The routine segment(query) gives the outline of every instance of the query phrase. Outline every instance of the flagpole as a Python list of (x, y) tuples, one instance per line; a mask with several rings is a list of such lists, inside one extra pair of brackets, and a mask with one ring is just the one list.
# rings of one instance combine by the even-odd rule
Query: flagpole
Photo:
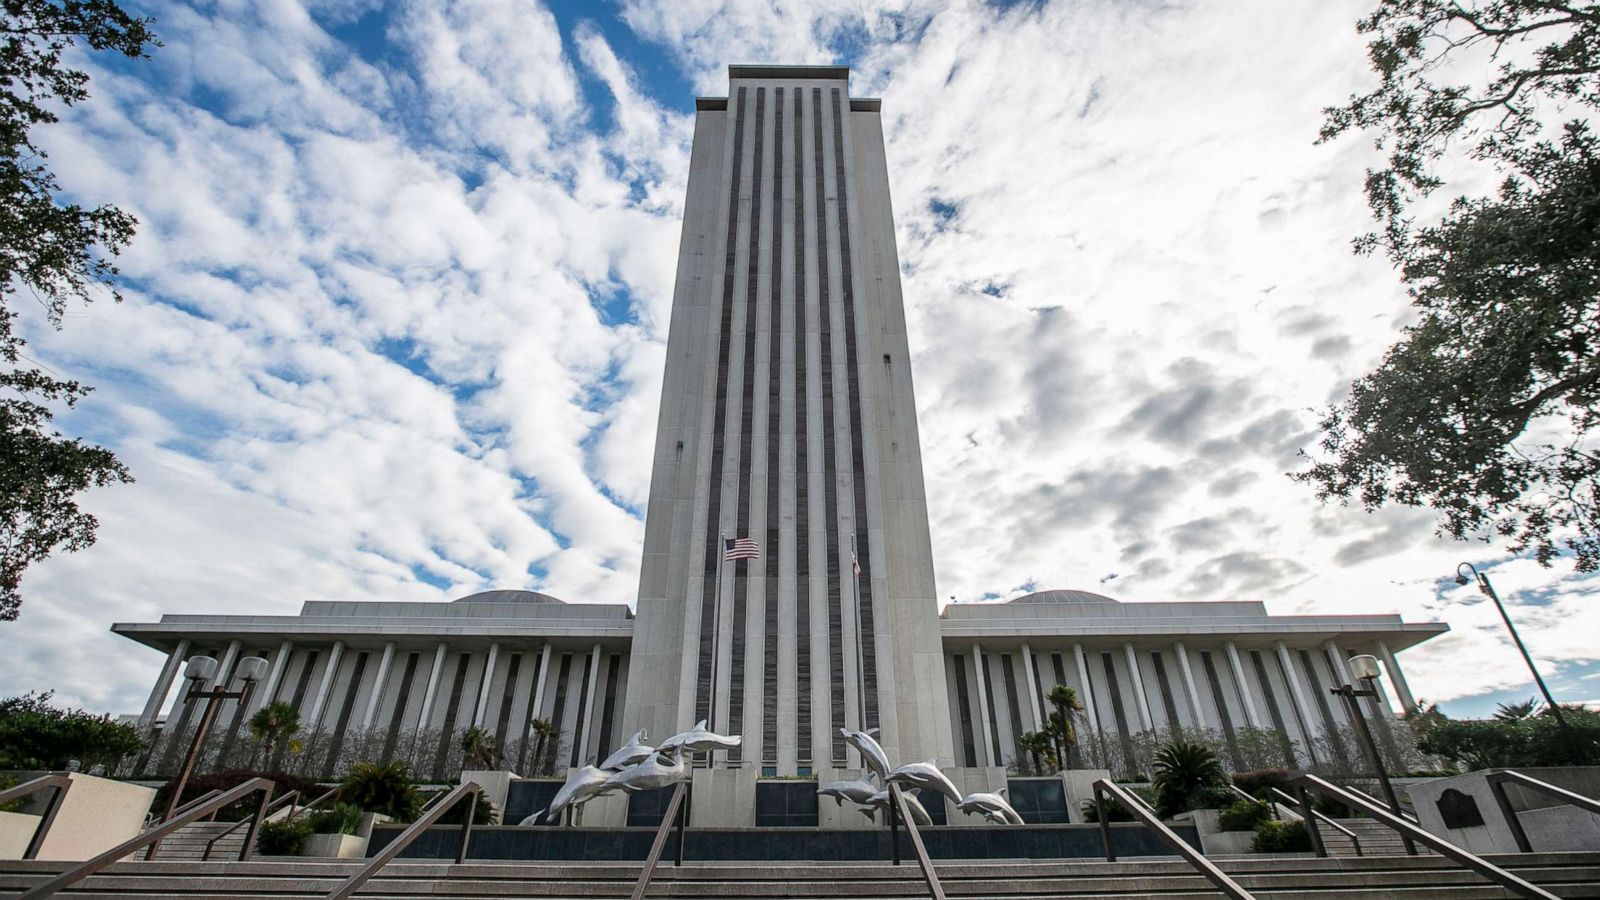
[(858, 701), (857, 706), (858, 730), (865, 732), (868, 726), (865, 703), (866, 695), (864, 671), (865, 660), (862, 633), (862, 610), (859, 586), (859, 568), (855, 537), (853, 532), (850, 537), (852, 564), (853, 603), (855, 612), (855, 629), (856, 670), (858, 686)]
[(708, 729), (716, 733), (717, 719), (717, 704), (720, 651), (720, 612), (722, 601), (722, 578), (727, 556), (725, 532), (719, 532), (717, 551), (717, 565), (712, 616), (712, 653), (708, 716)]

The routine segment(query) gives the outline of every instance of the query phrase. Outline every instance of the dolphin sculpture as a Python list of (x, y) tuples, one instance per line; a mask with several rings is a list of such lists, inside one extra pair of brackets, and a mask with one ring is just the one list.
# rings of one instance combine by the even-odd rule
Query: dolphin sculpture
[(853, 731), (847, 728), (841, 728), (840, 732), (848, 743), (858, 750), (865, 766), (874, 772), (881, 779), (887, 776), (892, 767), (885, 752), (873, 736), (879, 729), (874, 728), (863, 731)]
[(670, 786), (684, 779), (687, 771), (682, 756), (674, 757), (672, 765), (666, 762), (667, 756), (658, 750), (644, 760), (610, 775), (603, 786), (608, 790), (620, 789), (630, 792), (646, 791)]
[(727, 750), (739, 747), (742, 742), (742, 737), (721, 735), (707, 730), (707, 720), (701, 720), (690, 730), (674, 735), (661, 743), (655, 750), (659, 753), (692, 753), (719, 750)]
[(869, 800), (879, 789), (867, 781), (861, 780), (852, 781), (837, 781), (826, 784), (819, 788), (817, 792), (819, 796), (832, 797), (836, 800), (837, 805), (842, 807), (842, 803), (846, 800), (858, 804), (866, 804)]
[(585, 765), (572, 774), (558, 791), (551, 804), (546, 810), (540, 810), (525, 818), (520, 824), (525, 825), (537, 824), (539, 818), (547, 816), (549, 820), (554, 820), (569, 806), (576, 807), (607, 791), (605, 786), (610, 774), (595, 766)]
[[(915, 795), (914, 791), (904, 791), (900, 792), (903, 801), (903, 811), (917, 826), (929, 826), (933, 824), (928, 812)], [(865, 803), (868, 808), (862, 811), (874, 822), (872, 811), (880, 809), (887, 811), (890, 803), (890, 793), (887, 788), (874, 793)]]
[(637, 764), (650, 756), (656, 750), (642, 742), (646, 737), (646, 731), (640, 730), (628, 742), (608, 757), (599, 765), (600, 769), (614, 772), (631, 765)]
[(906, 764), (891, 771), (885, 778), (885, 782), (897, 782), (912, 788), (922, 788), (934, 790), (950, 799), (952, 803), (960, 804), (962, 797), (960, 792), (944, 773), (938, 768), (934, 759), (929, 759), (921, 762)]
[(999, 824), (1010, 824), (1017, 825), (1024, 824), (1023, 820), (1003, 796), (1006, 789), (1002, 788), (999, 792), (974, 792), (956, 804), (958, 810), (967, 814), (977, 813), (992, 822)]

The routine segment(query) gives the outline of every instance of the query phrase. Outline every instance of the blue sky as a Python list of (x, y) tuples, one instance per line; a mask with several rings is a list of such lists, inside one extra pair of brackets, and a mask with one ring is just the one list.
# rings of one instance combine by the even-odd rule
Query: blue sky
[(1368, 226), (1359, 183), (1373, 151), (1363, 140), (1314, 145), (1321, 110), (1367, 82), (1355, 3), (1325, 3), (1288, 18), (1273, 4), (822, 2), (773, 6), (736, 0), (406, 3), (141, 3), (165, 44), (146, 62), (91, 59), (93, 98), (45, 136), (58, 172), (77, 197), (127, 207), (142, 225), (124, 261), (126, 302), (75, 309), (60, 332), (29, 324), (41, 360), (98, 388), (63, 424), (115, 448), (140, 480), (89, 499), (103, 523), (99, 546), (37, 566), (0, 680), (4, 692), (50, 687), (95, 709), (136, 710), (160, 660), (105, 633), (109, 623), (179, 612), (292, 612), (306, 599), (445, 599), (492, 587), (538, 588), (578, 603), (632, 601), (695, 95), (721, 95), (730, 62), (848, 63), (854, 95), (883, 97), (941, 599), (1008, 598), (1035, 587), (1084, 587), (1128, 600), (1262, 599), (1276, 612), (1389, 612), (1450, 622), (1453, 634), (1402, 656), (1418, 694), (1470, 715), (1533, 692), (1492, 611), (1448, 579), (1463, 558), (1492, 573), (1561, 696), (1600, 699), (1596, 580), (1510, 556), (1494, 543), (1454, 544), (1435, 539), (1426, 513), (1323, 508), (1285, 476), (1315, 442), (1315, 414), (1375, 361), (1408, 317), (1404, 294), (1383, 261), (1353, 257), (1348, 241)]

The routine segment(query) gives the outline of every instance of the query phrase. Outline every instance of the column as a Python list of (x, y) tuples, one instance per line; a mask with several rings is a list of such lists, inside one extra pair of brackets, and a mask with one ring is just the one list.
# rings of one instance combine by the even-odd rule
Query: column
[(1185, 645), (1181, 642), (1175, 642), (1174, 648), (1186, 694), (1192, 709), (1196, 725), (1201, 728), (1211, 727), (1207, 720), (1193, 674), (1190, 661)]
[(426, 728), (432, 712), (433, 703), (436, 697), (438, 685), (448, 649), (448, 643), (442, 642), (438, 645), (430, 673), (428, 683), (426, 687), (416, 726), (416, 730), (418, 734)]
[(305, 721), (308, 732), (313, 733), (320, 731), (321, 718), (335, 679), (345, 645), (343, 641), (335, 641), (322, 678), (313, 701), (310, 712)]
[(1395, 656), (1390, 650), (1385, 642), (1379, 641), (1377, 645), (1382, 662), (1404, 711), (1408, 713), (1416, 710), (1418, 705), (1412, 693)]
[(184, 662), (191, 642), (187, 639), (181, 639), (170, 654), (161, 671), (138, 721), (139, 728), (149, 728), (158, 716), (173, 682)]
[(1306, 750), (1315, 765), (1318, 761), (1315, 746), (1313, 722), (1313, 708), (1308, 701), (1299, 671), (1293, 661), (1284, 641), (1276, 640), (1274, 645), (1280, 664), (1289, 683), (1292, 699)]
[(1024, 665), (1024, 674), (1027, 684), (1027, 693), (1030, 703), (1030, 716), (1034, 724), (1035, 730), (1044, 731), (1046, 720), (1041, 702), (1033, 655), (1030, 646), (1025, 642), (1021, 646), (1021, 653)]
[(258, 709), (271, 703), (278, 690), (292, 657), (294, 643), (289, 640), (284, 640), (280, 644), (269, 669), (269, 673), (254, 705)]
[(233, 667), (238, 657), (243, 642), (236, 639), (229, 642), (220, 661), (215, 678), (206, 685), (207, 689), (222, 687), (226, 689), (231, 679)]
[[(396, 648), (396, 643), (392, 641), (386, 644), (379, 665), (369, 701), (361, 721), (361, 728), (364, 732), (371, 727), (372, 722), (379, 707), (386, 687)], [(403, 714), (403, 710), (396, 710), (396, 716)]]
[(496, 667), (499, 646), (498, 642), (493, 642), (490, 646), (485, 663), (479, 692), (472, 720), (473, 727), (481, 727), (484, 720), (490, 696), (490, 691)]
[(1323, 647), (1330, 660), (1330, 665), (1334, 667), (1334, 672), (1341, 685), (1349, 685), (1354, 683), (1348, 667), (1346, 656), (1332, 639), (1324, 642)]
[(1247, 679), (1234, 642), (1230, 640), (1225, 643), (1225, 649), (1229, 662), (1231, 672), (1239, 693), (1250, 726), (1256, 728), (1263, 728), (1262, 721), (1255, 705), (1254, 698)]
[(1136, 652), (1131, 642), (1125, 642), (1123, 647), (1126, 661), (1130, 674), (1131, 685), (1137, 700), (1136, 706), (1140, 716), (1141, 730), (1148, 731), (1154, 728), (1153, 720), (1147, 698)]
[(974, 726), (982, 733), (982, 745), (985, 749), (985, 766), (999, 765), (994, 745), (990, 725), (988, 705), (988, 693), (984, 668), (984, 662), (980, 647), (975, 643), (972, 648), (972, 654), (975, 670), (975, 685), (978, 697), (979, 720)]
[[(527, 719), (531, 721), (539, 718), (542, 711), (546, 684), (549, 680), (552, 649), (550, 642), (546, 642), (543, 646), (538, 666), (537, 679), (534, 689), (533, 697), (527, 713)], [(665, 739), (662, 737), (657, 740)]]
[(583, 699), (582, 734), (575, 735), (579, 749), (578, 758), (581, 764), (589, 759), (589, 735), (595, 730), (594, 709), (602, 652), (602, 646), (598, 642), (593, 645), (587, 682), (587, 691)]
[(1076, 665), (1082, 689), (1080, 698), (1089, 721), (1097, 732), (1101, 730), (1100, 721), (1097, 710), (1085, 655), (1081, 644), (1074, 644), (1073, 649)]

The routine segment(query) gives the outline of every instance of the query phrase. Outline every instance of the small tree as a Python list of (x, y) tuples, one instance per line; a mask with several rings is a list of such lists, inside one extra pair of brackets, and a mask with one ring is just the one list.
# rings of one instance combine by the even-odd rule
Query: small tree
[(534, 736), (534, 741), (530, 771), (533, 776), (553, 774), (551, 755), (552, 736), (555, 732), (555, 727), (549, 720), (535, 719), (529, 722), (529, 730)]
[(1018, 739), (1018, 747), (1032, 763), (1031, 773), (1042, 774), (1047, 771), (1046, 764), (1053, 768), (1059, 768), (1051, 734), (1046, 731), (1030, 731), (1022, 734)]
[(268, 767), (275, 769), (281, 766), (282, 757), (287, 747), (287, 738), (299, 729), (299, 712), (287, 702), (278, 701), (268, 704), (257, 711), (247, 723), (258, 748), (252, 755), (252, 760), (263, 745), (269, 747)]
[(1155, 755), (1153, 787), (1156, 795), (1155, 809), (1161, 817), (1168, 818), (1209, 803), (1227, 790), (1227, 773), (1215, 754), (1202, 744), (1178, 740), (1161, 747)]
[(403, 822), (409, 822), (417, 815), (421, 803), (417, 785), (406, 762), (383, 764), (360, 762), (354, 765), (341, 784), (339, 794), (340, 801), (358, 806), (365, 811), (385, 814)]
[(31, 693), (0, 700), (0, 769), (59, 769), (72, 759), (79, 760), (86, 768), (99, 763), (113, 769), (122, 756), (136, 752), (146, 747), (135, 727), (113, 721), (109, 715), (95, 715), (81, 709), (63, 709), (49, 704), (53, 692)]
[(1073, 715), (1083, 709), (1075, 689), (1067, 685), (1056, 684), (1048, 694), (1048, 700), (1054, 709), (1050, 719), (1049, 731), (1053, 734), (1057, 747), (1057, 759), (1063, 767), (1070, 765), (1071, 749), (1076, 746), (1077, 738), (1073, 723)]
[(1507, 721), (1516, 721), (1532, 717), (1538, 712), (1539, 706), (1538, 701), (1532, 697), (1524, 701), (1498, 704), (1494, 717), (1496, 720)]
[(469, 769), (485, 770), (497, 768), (499, 763), (499, 749), (493, 735), (481, 727), (473, 726), (463, 732), (461, 742), (463, 752), (465, 767)]

